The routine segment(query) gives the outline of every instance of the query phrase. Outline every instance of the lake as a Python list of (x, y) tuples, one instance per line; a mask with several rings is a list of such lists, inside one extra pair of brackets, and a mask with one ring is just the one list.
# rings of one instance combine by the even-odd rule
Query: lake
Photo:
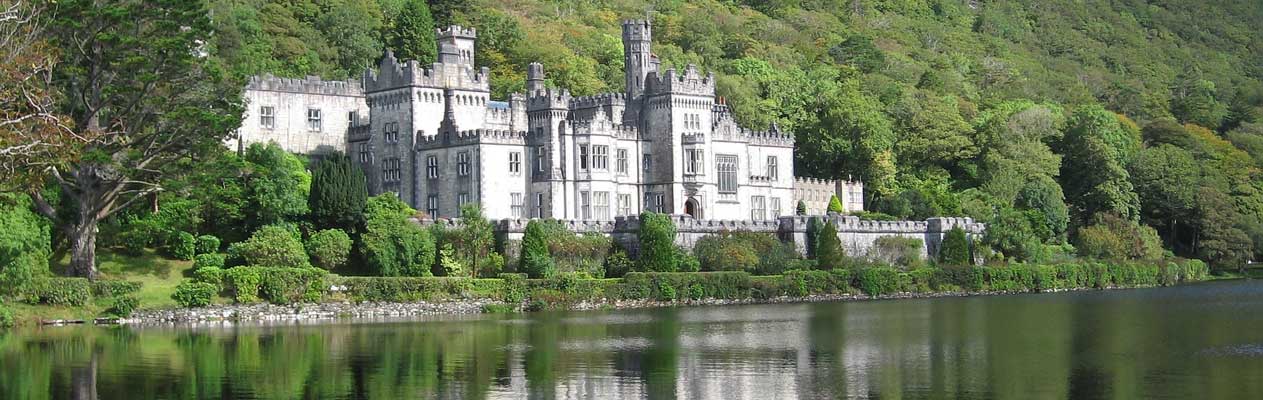
[(150, 399), (303, 398), (393, 399), (464, 398), (685, 398), (708, 399), (877, 398), (1054, 399), (1263, 399), (1263, 281), (1228, 281), (1165, 288), (957, 298), (490, 315), (393, 321), (202, 327), (59, 327), (0, 332), (0, 399)]

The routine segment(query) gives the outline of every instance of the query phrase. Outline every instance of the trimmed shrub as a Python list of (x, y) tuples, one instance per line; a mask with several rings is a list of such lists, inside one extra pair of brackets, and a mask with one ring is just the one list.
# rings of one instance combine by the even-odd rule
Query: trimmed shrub
[(216, 286), (206, 283), (189, 281), (185, 281), (178, 285), (171, 297), (179, 305), (186, 308), (203, 307), (211, 304), (217, 290)]
[(346, 264), (351, 250), (352, 244), (350, 236), (342, 230), (336, 229), (325, 229), (311, 235), (306, 244), (306, 250), (314, 266), (327, 270), (332, 270)]
[(411, 301), (462, 298), (473, 289), (474, 279), (465, 277), (342, 277), (332, 279), (332, 284), (345, 287), (345, 293), (354, 300), (363, 301)]
[(327, 290), (325, 279), (325, 271), (314, 268), (241, 267), (225, 270), (225, 288), (231, 291), (237, 303), (250, 303), (264, 300), (276, 304), (289, 304), (301, 302), (315, 302), (320, 300)]
[(824, 224), (817, 234), (815, 249), (815, 253), (817, 262), (817, 268), (827, 270), (842, 268), (846, 266), (846, 255), (837, 234), (836, 227), (831, 221)]
[(676, 258), (678, 251), (674, 243), (676, 228), (668, 215), (651, 212), (647, 212), (640, 215), (640, 228), (638, 235), (640, 252), (638, 262), (638, 270), (648, 272), (674, 272), (678, 266)]
[(839, 199), (836, 194), (831, 196), (828, 206), (828, 212), (833, 213), (840, 213), (844, 212), (843, 207)]
[(645, 299), (674, 300), (681, 292), (687, 295), (696, 292), (692, 285), (698, 285), (705, 298), (730, 299), (739, 299), (748, 298), (751, 293), (751, 276), (744, 272), (665, 273), (647, 273), (633, 272), (626, 275), (620, 285), (615, 289), (617, 297), (628, 299)]
[(852, 272), (846, 269), (836, 269), (825, 271), (818, 270), (814, 271), (806, 270), (789, 271), (784, 274), (784, 285), (783, 290), (786, 295), (801, 297), (812, 295), (827, 294), (840, 294), (850, 292), (851, 288)]
[(73, 306), (81, 306), (87, 303), (91, 295), (91, 287), (88, 280), (84, 278), (58, 278), (35, 278), (27, 286), (24, 297), (27, 302), (34, 304), (68, 305)]
[(503, 280), (500, 295), (501, 300), (506, 302), (515, 304), (520, 303), (526, 298), (527, 292), (526, 274), (507, 273), (503, 273), (498, 276)]
[(876, 296), (894, 293), (899, 291), (899, 271), (890, 267), (868, 267), (860, 270), (857, 275), (856, 282), (859, 289), (869, 296)]
[(201, 235), (196, 237), (196, 253), (200, 255), (203, 254), (210, 254), (219, 252), (221, 242), (218, 237), (211, 235)]
[(226, 258), (225, 254), (215, 253), (209, 254), (199, 254), (194, 257), (193, 269), (196, 270), (204, 268), (223, 268), (226, 262)]
[(142, 287), (142, 283), (129, 281), (115, 280), (98, 280), (90, 284), (92, 294), (97, 297), (113, 297), (131, 294), (139, 291)]
[(723, 232), (702, 237), (694, 246), (693, 253), (699, 261), (701, 269), (707, 271), (744, 271), (757, 274), (778, 274), (799, 258), (792, 244), (783, 243), (772, 234), (749, 232)]
[(106, 314), (121, 318), (126, 318), (130, 316), (139, 305), (139, 300), (136, 296), (125, 295), (123, 296), (115, 296), (112, 300), (111, 305), (105, 312)]
[(799, 216), (803, 216), (807, 215), (808, 210), (806, 204), (800, 199), (797, 203), (795, 210), (795, 215)]
[(259, 228), (247, 241), (235, 243), (229, 247), (229, 253), (242, 258), (248, 265), (274, 267), (305, 267), (310, 266), (307, 254), (297, 232), (289, 227), (281, 225), (270, 225)]
[(409, 219), (415, 212), (393, 194), (387, 193), (369, 198), (365, 211), (365, 215), (367, 219), (365, 231), (361, 236), (359, 250), (368, 269), (378, 275), (385, 276), (428, 276), (432, 274), (431, 269), (436, 259), (436, 244), (432, 233), (412, 223)]
[(970, 254), (970, 244), (967, 236), (963, 229), (959, 227), (953, 227), (945, 236), (941, 244), (939, 251), (939, 263), (946, 265), (966, 265), (971, 263), (972, 258)]
[(212, 284), (218, 287), (222, 287), (224, 276), (224, 270), (218, 267), (201, 267), (203, 268), (196, 269), (193, 274), (194, 281)]
[(169, 255), (176, 259), (183, 260), (192, 260), (196, 253), (196, 246), (197, 244), (196, 237), (190, 233), (181, 231), (175, 234), (167, 241), (166, 250)]
[(235, 302), (240, 303), (253, 303), (259, 301), (259, 287), (262, 281), (258, 268), (244, 267), (237, 267), (224, 270), (223, 275), (223, 285), (232, 295)]

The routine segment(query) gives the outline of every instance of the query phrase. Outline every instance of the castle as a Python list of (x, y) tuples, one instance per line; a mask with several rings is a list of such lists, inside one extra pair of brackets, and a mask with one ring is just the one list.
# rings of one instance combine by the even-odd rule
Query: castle
[(690, 215), (695, 218), (766, 221), (793, 214), (800, 200), (811, 214), (823, 214), (830, 198), (836, 194), (847, 211), (863, 210), (862, 183), (849, 181), (830, 181), (793, 177), (794, 137), (773, 125), (763, 132), (738, 126), (728, 107), (716, 98), (714, 74), (703, 74), (692, 64), (683, 70), (663, 69), (651, 50), (652, 25), (642, 19), (622, 22), (626, 91), (577, 98), (564, 89), (545, 86), (545, 67), (535, 62), (528, 66), (525, 93), (512, 94), (505, 102), (490, 99), (489, 69), (474, 67), (476, 30), (454, 26), (437, 30), (438, 61), (430, 65), (399, 60), (388, 50), (375, 70), (369, 68), (359, 81), (323, 81), (317, 78), (284, 79), (267, 76), (252, 78), (245, 91), (249, 109), (234, 146), (273, 140), (289, 150), (306, 154), (340, 150), (359, 162), (367, 175), (371, 194), (394, 192), (413, 207), (433, 217), (457, 217), (461, 204), (478, 203), (491, 219), (551, 218), (569, 220), (606, 221), (647, 211)]

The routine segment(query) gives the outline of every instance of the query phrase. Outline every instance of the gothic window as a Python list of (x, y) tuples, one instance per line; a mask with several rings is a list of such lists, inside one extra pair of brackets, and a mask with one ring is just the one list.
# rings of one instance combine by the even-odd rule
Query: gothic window
[(398, 182), (400, 179), (400, 160), (397, 158), (386, 158), (383, 163), (383, 182)]
[(390, 143), (394, 143), (399, 141), (399, 125), (396, 121), (391, 123), (386, 123), (384, 126), (384, 138), (386, 142)]
[(779, 175), (778, 168), (778, 161), (776, 156), (768, 156), (767, 158), (766, 173), (767, 177), (772, 180), (777, 180)]
[(580, 191), (580, 201), (581, 219), (586, 220), (591, 220), (592, 215), (591, 210), (591, 205), (590, 192), (586, 191)]
[(593, 192), (593, 202), (595, 210), (595, 219), (603, 221), (610, 220), (609, 210), (609, 192)]
[(629, 163), (628, 156), (628, 150), (626, 149), (620, 148), (616, 150), (616, 172), (621, 175), (626, 175), (628, 172)]
[(469, 194), (467, 193), (460, 193), (458, 194), (457, 203), (458, 207), (462, 207), (466, 204), (469, 203)]
[(583, 144), (579, 146), (579, 170), (589, 170), (589, 145)]
[(642, 160), (643, 170), (645, 174), (649, 174), (652, 170), (652, 154), (643, 154)]
[(538, 218), (543, 218), (542, 211), (544, 200), (544, 195), (540, 192), (535, 192), (535, 200), (533, 213), (533, 217)]
[(439, 213), (439, 199), (437, 195), (429, 195), (427, 198), (427, 206), (426, 211), (432, 219), (438, 217)]
[(718, 175), (718, 191), (721, 193), (737, 193), (737, 181), (738, 159), (736, 155), (716, 155), (716, 171)]
[(509, 152), (509, 172), (515, 175), (520, 174), (521, 170), (521, 152)]
[(360, 163), (371, 163), (371, 155), (370, 148), (368, 143), (360, 143), (358, 146), (358, 156)]
[(608, 146), (594, 145), (592, 148), (592, 168), (598, 170), (608, 170)]
[(435, 179), (439, 177), (438, 158), (432, 155), (427, 157), (426, 165), (427, 177), (430, 179)]
[(322, 130), (321, 111), (320, 109), (312, 108), (307, 109), (307, 117), (308, 127), (309, 131), (314, 131), (318, 132)]
[(618, 194), (617, 201), (618, 211), (618, 215), (625, 216), (631, 215), (631, 205), (630, 201), (631, 195), (629, 194)]
[(751, 196), (751, 219), (757, 221), (764, 220), (766, 216), (765, 215), (765, 196)]
[(461, 152), (457, 154), (457, 163), (458, 175), (465, 176), (469, 174), (470, 170), (469, 153), (467, 152)]
[(770, 201), (770, 206), (771, 216), (773, 219), (778, 218), (782, 215), (781, 203), (781, 199), (777, 197), (773, 197), (769, 199)]
[(273, 106), (262, 106), (260, 109), (260, 124), (262, 128), (269, 129), (273, 129), (275, 126), (275, 110)]
[(535, 153), (535, 164), (537, 172), (544, 172), (545, 170), (546, 151), (544, 146), (537, 146)]
[(687, 149), (686, 154), (685, 173), (699, 175), (704, 174), (704, 149)]
[(511, 193), (511, 214), (513, 218), (522, 218), (523, 214), (523, 198), (522, 193)]

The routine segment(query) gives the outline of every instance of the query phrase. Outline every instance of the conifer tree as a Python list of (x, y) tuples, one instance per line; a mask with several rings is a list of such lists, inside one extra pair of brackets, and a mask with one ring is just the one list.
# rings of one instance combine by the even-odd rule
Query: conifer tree
[(530, 278), (543, 278), (553, 274), (554, 264), (547, 246), (547, 239), (542, 220), (531, 220), (527, 225), (522, 242), (521, 265), (521, 272), (527, 273)]
[(839, 199), (836, 195), (832, 195), (828, 207), (828, 211), (832, 213), (842, 213), (844, 210), (842, 205)]
[(831, 269), (840, 268), (845, 265), (845, 254), (838, 237), (836, 227), (832, 222), (828, 222), (822, 227), (817, 235), (815, 250), (818, 268), (827, 270)]
[(939, 253), (939, 262), (945, 265), (968, 265), (971, 259), (970, 254), (969, 242), (964, 230), (959, 227), (953, 227), (945, 236), (941, 245)]
[(409, 0), (395, 20), (393, 31), (388, 33), (387, 46), (393, 50), (399, 60), (416, 60), (422, 65), (428, 65), (436, 61), (437, 54), (435, 30), (435, 25), (430, 9), (425, 0)]
[(797, 203), (796, 208), (796, 215), (800, 216), (804, 216), (807, 215), (807, 207), (803, 201), (799, 200)]
[(313, 174), (311, 189), (308, 200), (308, 204), (312, 221), (318, 229), (340, 229), (347, 232), (357, 232), (364, 222), (364, 209), (368, 197), (364, 174), (357, 164), (341, 153), (335, 153), (320, 162)]
[(676, 248), (674, 244), (676, 229), (670, 217), (664, 214), (649, 212), (641, 215), (641, 223), (638, 235), (640, 246), (640, 253), (638, 261), (639, 270), (643, 272), (674, 272), (676, 268)]

